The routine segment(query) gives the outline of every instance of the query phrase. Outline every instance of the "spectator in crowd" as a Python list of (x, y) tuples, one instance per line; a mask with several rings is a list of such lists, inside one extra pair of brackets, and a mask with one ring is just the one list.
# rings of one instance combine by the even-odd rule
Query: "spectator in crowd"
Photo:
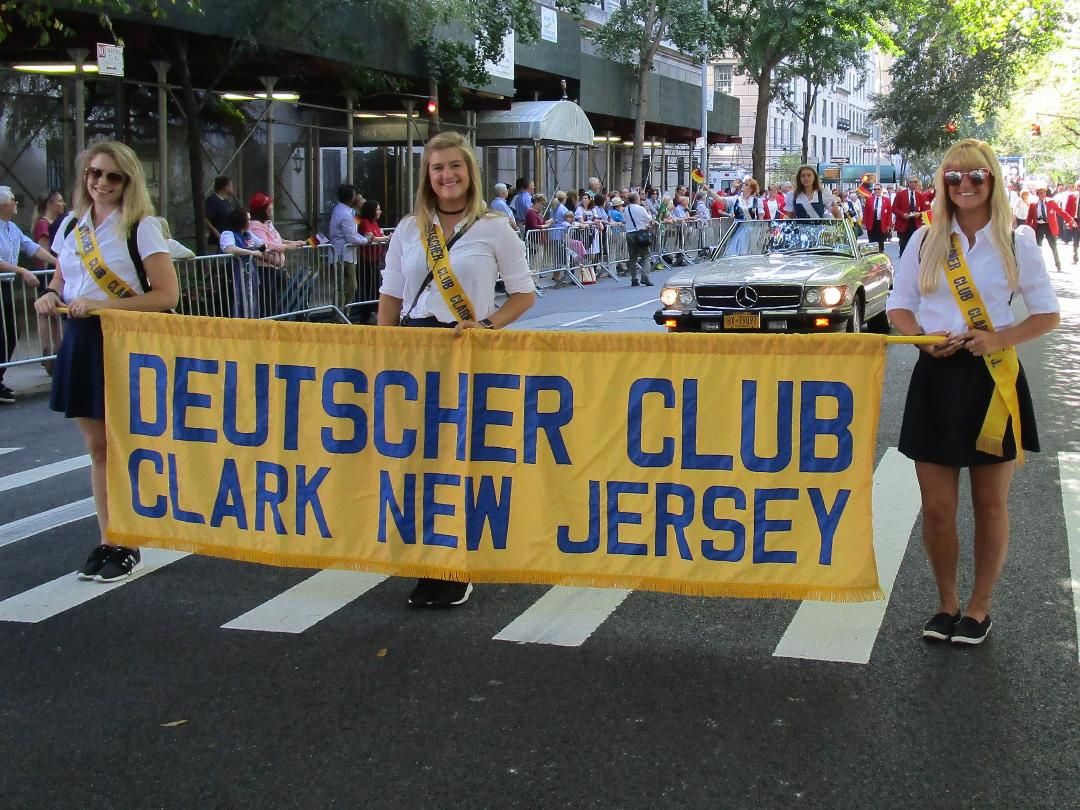
[(526, 177), (519, 177), (516, 182), (516, 188), (514, 196), (510, 203), (519, 229), (523, 232), (527, 212), (532, 205), (532, 195), (535, 190), (535, 184)]
[(191, 250), (173, 238), (171, 233), (171, 229), (165, 217), (159, 215), (157, 219), (160, 223), (162, 235), (166, 242), (171, 259), (175, 261), (194, 258), (196, 254)]
[(641, 199), (641, 203), (650, 213), (655, 219), (658, 215), (661, 199), (659, 189), (649, 187), (647, 191)]
[(282, 237), (272, 222), (273, 210), (273, 198), (262, 192), (257, 192), (249, 198), (248, 211), (251, 218), (250, 229), (260, 242), (266, 246), (267, 254), (275, 254), (281, 257), (287, 251), (303, 247), (308, 243), (304, 240), (289, 240)]
[(1027, 217), (1030, 207), (1031, 201), (1029, 189), (1023, 189), (1018, 192), (1017, 199), (1013, 206), (1012, 210), (1014, 218), (1014, 228), (1026, 224)]
[(609, 217), (612, 222), (619, 223), (625, 223), (625, 215), (624, 210), (625, 202), (621, 196), (617, 195), (610, 200), (611, 209), (609, 212)]
[[(28, 288), (39, 289), (39, 280), (32, 270), (20, 265), (20, 254), (52, 267), (57, 266), (57, 260), (50, 251), (42, 247), (21, 231), (14, 221), (18, 211), (18, 201), (10, 187), (0, 185), (0, 273), (12, 273)], [(0, 320), (3, 330), (0, 357), (4, 362), (10, 362), (17, 344), (15, 289), (15, 280), (0, 282)], [(0, 366), (0, 403), (11, 404), (15, 402), (14, 392), (4, 384), (5, 367)]]
[(250, 230), (250, 215), (246, 212), (235, 208), (229, 215), (225, 222), (225, 229), (221, 231), (220, 244), (222, 253), (233, 255), (232, 317), (241, 318), (260, 318), (260, 282), (256, 261), (267, 248)]
[(564, 222), (566, 212), (570, 210), (567, 204), (567, 199), (568, 195), (566, 191), (562, 190), (557, 190), (554, 196), (555, 202), (555, 211), (553, 217), (554, 222), (557, 224)]
[(797, 171), (794, 184), (797, 189), (785, 196), (785, 209), (790, 217), (804, 219), (830, 219), (842, 217), (839, 208), (831, 192), (822, 186), (816, 169), (808, 165), (802, 165)]
[(600, 195), (605, 191), (600, 179), (596, 177), (590, 177), (588, 180), (588, 189), (593, 195), (594, 199)]
[[(34, 224), (32, 230), (31, 237), (38, 245), (46, 250), (50, 250), (53, 238), (66, 209), (66, 205), (62, 192), (52, 189), (37, 205), (34, 212)], [(34, 269), (45, 269), (48, 265), (38, 260)]]
[(628, 196), (628, 204), (625, 211), (627, 242), (629, 258), (628, 267), (631, 278), (631, 286), (642, 284), (646, 286), (654, 286), (649, 276), (652, 246), (647, 239), (638, 236), (652, 233), (653, 216), (640, 202), (640, 195), (636, 192), (631, 192)]
[(517, 221), (514, 214), (507, 201), (508, 193), (508, 188), (505, 183), (495, 183), (494, 189), (495, 195), (489, 207), (494, 212), (505, 214), (514, 230), (518, 229)]
[(376, 200), (366, 200), (361, 207), (358, 227), (359, 233), (369, 240), (368, 244), (357, 249), (358, 267), (359, 299), (365, 301), (377, 301), (381, 269), (389, 237), (383, 233), (380, 222), (382, 211), (380, 202)]
[(552, 223), (552, 219), (544, 220), (542, 213), (544, 211), (547, 201), (547, 197), (539, 192), (533, 196), (533, 204), (526, 213), (526, 232), (543, 228)]
[(338, 190), (338, 202), (331, 213), (329, 239), (333, 246), (336, 260), (342, 274), (344, 286), (342, 304), (347, 305), (355, 301), (358, 288), (356, 264), (356, 247), (368, 245), (369, 239), (359, 232), (353, 207), (357, 196), (356, 188), (351, 184), (341, 184)]
[(694, 218), (704, 222), (711, 219), (711, 214), (707, 199), (707, 193), (703, 190), (698, 190), (695, 195), (693, 214)]
[[(90, 457), (92, 489), (101, 539), (77, 573), (78, 579), (108, 583), (125, 579), (142, 567), (140, 549), (109, 544), (109, 504), (106, 463), (109, 452), (105, 420), (105, 350), (100, 320), (92, 315), (106, 309), (157, 313), (175, 308), (179, 297), (177, 276), (150, 199), (141, 163), (134, 151), (120, 142), (98, 141), (77, 157), (72, 212), (60, 227), (52, 247), (58, 255), (58, 268), (34, 307), (41, 316), (56, 317), (60, 305), (67, 306), (67, 320), (52, 379), (50, 408), (76, 420)], [(115, 503), (126, 504), (122, 493)], [(77, 246), (90, 245), (89, 253)], [(102, 644), (109, 634), (97, 637)]]
[(586, 191), (582, 195), (575, 211), (575, 221), (586, 229), (579, 232), (581, 239), (585, 245), (587, 254), (591, 257), (599, 256), (600, 250), (600, 244), (601, 238), (598, 231), (603, 226), (597, 218), (594, 200), (591, 194)]
[[(454, 329), (457, 335), (468, 329), (503, 329), (522, 315), (535, 302), (535, 287), (527, 264), (525, 244), (502, 222), (502, 215), (488, 211), (484, 201), (478, 165), (468, 142), (458, 133), (444, 131), (430, 139), (424, 148), (419, 175), (419, 186), (413, 206), (414, 215), (405, 218), (398, 227), (388, 249), (378, 307), (378, 325)], [(465, 603), (473, 589), (470, 583), (422, 577), (407, 598), (409, 606), (450, 608)], [(426, 246), (435, 235), (445, 240), (450, 275), (471, 305), (470, 318), (462, 319), (448, 304), (443, 292), (433, 284)], [(508, 297), (500, 308), (495, 305), (495, 286), (501, 277)], [(461, 556), (430, 557), (436, 565), (438, 560), (461, 562)], [(429, 526), (422, 541), (429, 542)]]
[(234, 188), (231, 179), (225, 176), (217, 176), (214, 182), (214, 192), (205, 200), (204, 207), (206, 222), (209, 229), (209, 247), (215, 250), (220, 250), (220, 242), (221, 232), (227, 228), (227, 222), (229, 215), (232, 211), (239, 210), (239, 205), (236, 201)]

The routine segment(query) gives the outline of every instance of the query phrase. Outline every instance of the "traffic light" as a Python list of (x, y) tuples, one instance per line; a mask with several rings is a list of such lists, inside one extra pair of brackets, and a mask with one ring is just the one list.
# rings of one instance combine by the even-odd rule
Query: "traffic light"
[(947, 133), (953, 134), (957, 132), (958, 127), (955, 121), (950, 121), (946, 123), (944, 128)]
[(429, 116), (436, 116), (438, 109), (438, 100), (434, 97), (429, 97), (426, 107), (427, 112)]
[(1038, 123), (1033, 123), (1030, 125), (1031, 133), (1031, 137), (1037, 137), (1041, 136), (1041, 125)]

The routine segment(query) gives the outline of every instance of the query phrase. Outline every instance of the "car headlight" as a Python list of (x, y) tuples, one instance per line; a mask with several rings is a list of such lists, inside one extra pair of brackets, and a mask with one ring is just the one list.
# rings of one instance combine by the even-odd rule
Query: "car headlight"
[(804, 297), (805, 302), (810, 305), (817, 305), (820, 301), (820, 289), (812, 287), (806, 290)]
[(844, 292), (841, 288), (830, 286), (821, 289), (821, 302), (827, 306), (836, 306), (844, 299)]
[(666, 306), (670, 307), (675, 305), (678, 300), (679, 290), (674, 288), (663, 288), (659, 297), (661, 302)]
[(677, 306), (683, 308), (692, 309), (694, 305), (694, 295), (692, 289), (686, 288), (664, 287), (660, 294), (660, 300), (666, 307), (673, 307)]

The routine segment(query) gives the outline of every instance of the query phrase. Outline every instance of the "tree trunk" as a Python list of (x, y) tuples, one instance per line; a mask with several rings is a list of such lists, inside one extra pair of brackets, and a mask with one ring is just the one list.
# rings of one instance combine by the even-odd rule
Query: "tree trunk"
[(770, 100), (772, 73), (775, 66), (771, 63), (766, 63), (759, 74), (755, 78), (758, 88), (758, 94), (756, 108), (756, 115), (752, 153), (752, 176), (761, 182), (765, 176), (769, 104)]
[(194, 89), (187, 57), (187, 35), (177, 31), (174, 35), (174, 42), (181, 88), (180, 101), (186, 120), (186, 141), (188, 149), (190, 189), (195, 232), (196, 255), (204, 255), (207, 251), (207, 232), (203, 200), (204, 178), (201, 148), (201, 129), (200, 124), (201, 106)]
[(809, 129), (812, 111), (816, 105), (818, 90), (817, 86), (812, 87), (808, 81), (807, 86), (806, 100), (803, 111), (803, 124), (801, 146), (801, 162), (805, 165), (809, 159), (808, 145), (809, 147)]

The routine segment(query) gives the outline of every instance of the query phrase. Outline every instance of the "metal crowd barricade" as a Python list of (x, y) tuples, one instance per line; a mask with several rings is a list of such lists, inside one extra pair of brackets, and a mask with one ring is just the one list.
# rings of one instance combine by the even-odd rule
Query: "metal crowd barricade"
[(614, 221), (609, 223), (604, 233), (606, 262), (603, 269), (610, 277), (618, 282), (618, 270), (620, 266), (627, 268), (629, 261), (629, 252), (626, 233), (626, 224)]
[[(13, 273), (0, 273), (0, 369), (42, 362), (50, 370), (49, 363), (55, 359), (61, 336), (61, 318), (38, 315), (34, 307), (39, 287), (27, 287), (20, 276)], [(33, 273), (47, 284), (52, 278), (53, 270), (38, 270)]]
[(530, 274), (535, 280), (547, 276), (558, 286), (568, 282), (582, 286), (576, 270), (582, 266), (586, 255), (584, 245), (581, 239), (583, 229), (575, 227), (555, 228), (533, 229), (525, 233), (526, 255)]

